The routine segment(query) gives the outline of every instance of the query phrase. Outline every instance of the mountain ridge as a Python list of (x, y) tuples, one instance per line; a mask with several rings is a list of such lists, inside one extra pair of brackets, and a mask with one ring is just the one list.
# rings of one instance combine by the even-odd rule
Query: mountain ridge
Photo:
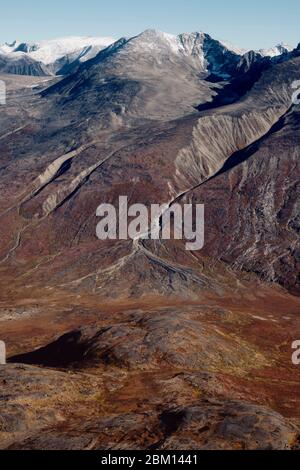
[[(120, 41), (107, 37), (89, 37), (72, 36), (62, 38), (32, 42), (19, 42), (15, 40), (12, 44), (6, 43), (0, 45), (0, 55), (2, 64), (0, 71), (8, 73), (15, 73), (33, 75), (65, 75), (87, 60), (93, 59), (100, 51)], [(220, 58), (224, 54), (240, 57), (244, 56), (249, 50), (239, 48), (224, 41), (220, 41), (213, 38), (208, 34), (203, 32), (182, 33), (175, 35), (152, 29), (148, 29), (133, 37), (124, 38), (129, 42), (138, 40), (147, 52), (156, 50), (157, 46), (164, 44), (169, 48), (170, 53), (179, 53), (192, 56), (204, 66), (205, 60), (205, 48), (218, 47)], [(282, 43), (272, 48), (254, 51), (262, 57), (277, 57), (283, 54), (287, 54), (294, 49), (290, 46)], [(210, 68), (214, 71), (213, 58)], [(24, 64), (27, 62), (27, 68), (16, 63)], [(224, 77), (228, 75), (225, 70)]]

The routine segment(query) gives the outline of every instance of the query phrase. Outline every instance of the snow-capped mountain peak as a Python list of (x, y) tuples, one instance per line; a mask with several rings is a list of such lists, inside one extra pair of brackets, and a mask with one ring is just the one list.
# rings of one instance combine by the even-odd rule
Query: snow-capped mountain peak
[(258, 51), (261, 56), (266, 57), (276, 57), (290, 52), (294, 49), (291, 46), (282, 42), (274, 47), (266, 49), (261, 49)]
[[(184, 33), (176, 35), (152, 29), (148, 29), (136, 36), (116, 41), (109, 37), (67, 37), (37, 42), (20, 42), (6, 43), (0, 46), (0, 56), (1, 60), (0, 69), (8, 73), (25, 73), (35, 75), (41, 73), (48, 75), (65, 75), (77, 70), (81, 63), (93, 58), (102, 50), (112, 46), (111, 52), (118, 52), (118, 57), (125, 59), (131, 58), (128, 62), (140, 61), (144, 60), (159, 67), (166, 61), (170, 64), (181, 63), (200, 72), (209, 72), (217, 76), (225, 78), (231, 77), (239, 61), (248, 52), (227, 42), (217, 40), (203, 32)], [(276, 57), (292, 51), (292, 46), (282, 43), (272, 48), (255, 51), (260, 57)]]
[(94, 57), (103, 49), (114, 43), (114, 39), (106, 37), (68, 37), (42, 41), (36, 43), (15, 41), (10, 44), (6, 43), (0, 46), (1, 69), (7, 73), (21, 73), (32, 75), (42, 74), (47, 75), (64, 74), (66, 66), (71, 63), (79, 64)]
[(0, 45), (0, 54), (9, 54), (15, 50), (18, 47), (19, 43), (15, 40), (14, 42), (10, 43), (5, 42), (4, 44)]
[(93, 38), (95, 37), (67, 37), (46, 41), (42, 41), (34, 46), (34, 50), (30, 51), (31, 57), (36, 60), (42, 62), (47, 65), (51, 64), (55, 62), (63, 57), (67, 55), (73, 54), (86, 48), (91, 47), (104, 48), (108, 46), (114, 42), (114, 39), (105, 37)]
[(130, 51), (136, 50), (137, 53), (142, 51), (159, 55), (162, 54), (174, 54), (182, 56), (195, 58), (202, 63), (204, 62), (205, 49), (207, 49), (207, 45), (217, 46), (225, 51), (229, 50), (220, 42), (213, 39), (207, 34), (203, 32), (183, 33), (178, 35), (178, 36), (152, 29), (148, 29), (137, 36), (128, 39), (126, 49), (130, 48)]
[(128, 39), (128, 44), (131, 48), (135, 48), (141, 50), (157, 52), (167, 50), (171, 51), (174, 53), (178, 53), (180, 49), (180, 44), (177, 36), (167, 33), (163, 32), (153, 29), (147, 29), (140, 34), (134, 37)]
[(107, 47), (115, 41), (113, 38), (105, 37), (65, 37), (67, 38), (62, 38), (50, 40), (46, 40), (34, 43), (17, 43), (16, 41), (12, 44), (5, 44), (0, 47), (0, 53), (5, 54), (14, 54), (20, 52), (26, 53), (33, 59), (46, 65), (52, 64), (64, 57), (64, 56), (71, 55), (78, 52), (78, 56), (83, 51), (95, 47), (96, 49), (96, 53), (100, 50)]

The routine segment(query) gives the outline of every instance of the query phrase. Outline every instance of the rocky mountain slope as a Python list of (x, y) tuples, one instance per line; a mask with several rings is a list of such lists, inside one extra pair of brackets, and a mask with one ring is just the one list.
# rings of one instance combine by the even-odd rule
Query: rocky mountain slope
[[(299, 106), (292, 102), (293, 83), (299, 79), (300, 65), (299, 49), (270, 60), (252, 52), (242, 57), (200, 32), (176, 37), (150, 30), (130, 39), (121, 39), (82, 64), (70, 65), (67, 77), (44, 77), (0, 76), (7, 84), (7, 102), (0, 115), (0, 233), (2, 242), (0, 248), (0, 331), (8, 351), (8, 365), (0, 369), (0, 447), (14, 449), (262, 449), (298, 449), (300, 433), (299, 374), (291, 359), (291, 344), (300, 335), (299, 312)], [(96, 209), (102, 202), (116, 204), (120, 195), (128, 195), (131, 204), (205, 203), (205, 244), (202, 251), (186, 252), (184, 241), (140, 240), (99, 241), (96, 237)]]
[(35, 60), (22, 53), (18, 53), (14, 54), (4, 55), (0, 54), (0, 69), (1, 73), (7, 73), (19, 75), (38, 76), (48, 76), (49, 72), (48, 68), (41, 62)]

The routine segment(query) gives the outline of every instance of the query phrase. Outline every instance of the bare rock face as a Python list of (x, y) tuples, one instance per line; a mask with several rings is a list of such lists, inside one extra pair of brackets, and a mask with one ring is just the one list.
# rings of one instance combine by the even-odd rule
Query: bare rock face
[[(206, 450), (289, 450), (297, 443), (297, 430), (279, 415), (263, 407), (257, 406), (242, 402), (209, 402), (195, 407), (172, 410), (164, 413), (160, 418), (171, 435), (161, 444), (160, 449), (167, 450), (175, 449), (184, 450), (187, 445), (196, 451), (199, 447)], [(185, 438), (188, 433), (189, 439)]]
[[(256, 144), (235, 155), (218, 175), (188, 195), (194, 201), (205, 203), (207, 210), (206, 243), (205, 251), (211, 255), (230, 263), (235, 268), (258, 273), (267, 281), (278, 282), (295, 293), (299, 293), (299, 281), (296, 274), (299, 270), (299, 219), (298, 183), (299, 165), (299, 144), (296, 130), (299, 126), (299, 112), (290, 113), (265, 137)], [(215, 235), (221, 225), (223, 229), (223, 236), (221, 240), (216, 240)], [(231, 187), (236, 188), (233, 195)]]
[[(182, 149), (178, 154), (176, 161), (176, 174), (180, 184), (190, 189), (202, 183), (207, 179), (215, 175), (220, 171), (227, 160), (237, 152), (247, 148), (250, 144), (254, 143), (267, 134), (289, 110), (291, 106), (291, 94), (293, 79), (295, 80), (298, 72), (299, 62), (291, 62), (289, 67), (280, 65), (266, 71), (261, 79), (257, 82), (249, 93), (237, 104), (217, 110), (214, 114), (210, 113), (200, 118), (193, 130), (193, 138), (188, 147)], [(292, 79), (287, 82), (272, 78), (274, 73), (276, 74), (276, 68), (283, 77), (287, 70), (292, 71)]]
[(42, 77), (51, 75), (49, 71), (46, 66), (42, 63), (34, 60), (24, 54), (20, 54), (15, 57), (8, 56), (0, 54), (0, 72), (10, 74), (30, 76), (38, 76)]
[[(252, 404), (244, 400), (231, 400), (225, 397), (213, 398), (203, 389), (191, 389), (185, 381), (184, 375), (157, 371), (155, 382), (145, 373), (129, 377), (125, 374), (107, 370), (103, 372), (101, 378), (83, 373), (66, 373), (27, 366), (8, 365), (5, 374), (0, 369), (0, 378), (4, 395), (0, 405), (2, 421), (0, 430), (1, 448), (17, 449), (70, 450), (96, 450), (107, 449), (122, 450), (149, 449), (170, 450), (225, 449), (246, 450), (296, 449), (299, 436), (299, 428), (280, 415), (264, 406)], [(208, 375), (203, 379), (203, 384), (216, 378)], [(178, 406), (174, 406), (173, 400), (178, 401)], [(31, 409), (36, 410), (33, 419)]]
[[(299, 448), (299, 375), (291, 360), (291, 345), (300, 331), (298, 286), (299, 256), (299, 108), (291, 102), (294, 81), (299, 79), (300, 63), (298, 51), (261, 63), (255, 71), (257, 57), (241, 58), (202, 33), (175, 37), (149, 30), (130, 40), (122, 39), (75, 69), (66, 78), (2, 77), (7, 83), (7, 104), (0, 112), (0, 237), (0, 331), (7, 348), (8, 364), (0, 368), (0, 446), (4, 449), (294, 449)], [(193, 203), (206, 204), (205, 246), (201, 252), (187, 252), (184, 241), (124, 240), (99, 241), (96, 237), (96, 208), (102, 203), (118, 204), (119, 195), (128, 195), (130, 203), (158, 204)], [(231, 85), (228, 104), (223, 100)]]

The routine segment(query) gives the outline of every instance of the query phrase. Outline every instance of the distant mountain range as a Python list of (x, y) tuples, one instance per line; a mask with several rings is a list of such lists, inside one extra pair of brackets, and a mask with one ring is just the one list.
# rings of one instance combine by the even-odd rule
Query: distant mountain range
[[(0, 72), (24, 75), (42, 76), (65, 75), (73, 71), (82, 63), (93, 58), (102, 50), (119, 41), (109, 37), (68, 37), (33, 43), (15, 41), (11, 44), (7, 43), (0, 46)], [(212, 69), (219, 66), (220, 58), (233, 54), (240, 57), (249, 52), (225, 42), (215, 40), (205, 33), (185, 33), (177, 36), (152, 30), (147, 30), (136, 37), (121, 40), (127, 42), (134, 41), (142, 49), (152, 48), (153, 52), (159, 54), (163, 51), (168, 51), (186, 56), (190, 55), (196, 61), (204, 67), (206, 65)], [(261, 49), (256, 53), (262, 57), (277, 57), (292, 51), (292, 47), (283, 43), (269, 49)], [(209, 53), (213, 48), (218, 57)], [(234, 63), (238, 58), (231, 56)]]
[(111, 38), (73, 37), (66, 37), (68, 38), (57, 39), (35, 43), (18, 42), (16, 41), (11, 44), (5, 44), (0, 47), (0, 61), (1, 59), (0, 71), (10, 73), (33, 75), (50, 75), (61, 74), (63, 67), (67, 64), (76, 62), (83, 62), (95, 56), (99, 52), (115, 41)]

